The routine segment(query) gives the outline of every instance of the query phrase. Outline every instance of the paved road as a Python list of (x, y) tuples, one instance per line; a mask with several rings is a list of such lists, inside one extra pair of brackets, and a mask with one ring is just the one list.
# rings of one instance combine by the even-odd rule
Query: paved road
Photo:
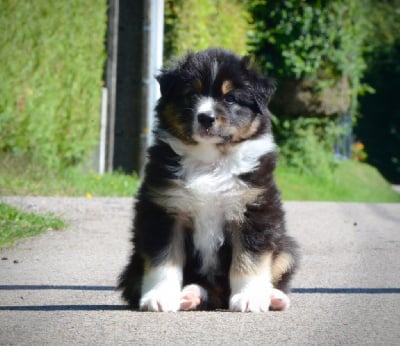
[(271, 312), (264, 314), (247, 314), (222, 311), (214, 312), (143, 313), (127, 311), (114, 288), (117, 275), (126, 261), (129, 249), (128, 242), (132, 200), (124, 198), (91, 199), (61, 198), (5, 198), (1, 199), (30, 211), (53, 211), (69, 221), (69, 228), (63, 231), (51, 231), (36, 238), (23, 241), (13, 248), (0, 250), (0, 267), (0, 345), (125, 345), (301, 345), (400, 345), (400, 204), (301, 203), (293, 202), (285, 203), (289, 231), (301, 243), (303, 255), (302, 267), (295, 279), (291, 310), (284, 312)]

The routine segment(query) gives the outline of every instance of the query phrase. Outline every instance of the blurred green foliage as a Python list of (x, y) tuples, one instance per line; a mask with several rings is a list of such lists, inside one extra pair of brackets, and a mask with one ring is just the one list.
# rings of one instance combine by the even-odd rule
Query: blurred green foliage
[(322, 178), (329, 179), (333, 177), (333, 173), (338, 163), (333, 154), (336, 139), (340, 133), (340, 129), (330, 119), (324, 118), (315, 118), (301, 117), (297, 119), (279, 119), (274, 116), (273, 121), (276, 139), (279, 144), (278, 150), (280, 155), (280, 160), (282, 164), (295, 170), (301, 174)]
[[(385, 61), (392, 60), (400, 41), (400, 0), (375, 1), (371, 0), (285, 0), (281, 1), (263, 0), (249, 0), (247, 4), (252, 20), (249, 38), (250, 52), (254, 54), (265, 72), (278, 80), (278, 87), (288, 80), (312, 80), (312, 93), (317, 94), (324, 89), (333, 87), (341, 77), (346, 77), (349, 82), (350, 106), (347, 112), (351, 116), (354, 124), (360, 119), (360, 97), (373, 93), (375, 87), (383, 88), (376, 77), (365, 79), (366, 74), (371, 75), (377, 60)], [(312, 175), (319, 174), (334, 167), (332, 154), (336, 138), (345, 130), (340, 127), (338, 119), (341, 115), (308, 119), (313, 114), (305, 114), (297, 119), (285, 118), (285, 114), (276, 113), (275, 124), (275, 132), (281, 148), (282, 160), (290, 166)], [(372, 127), (367, 125), (371, 130), (363, 140), (376, 144), (372, 150), (382, 151), (382, 142), (378, 144), (371, 139), (376, 131), (372, 128), (385, 127), (381, 134), (391, 139), (391, 147), (385, 151), (396, 151), (394, 143), (399, 143), (399, 118), (391, 113), (397, 112), (392, 106), (392, 110), (378, 116), (369, 112), (368, 119), (361, 119), (363, 124), (370, 122), (372, 117), (382, 119)], [(398, 61), (390, 67), (386, 64), (386, 71), (391, 67), (393, 75), (399, 66)], [(381, 109), (385, 105), (376, 103), (375, 107), (370, 104), (367, 109)], [(399, 153), (397, 144), (397, 157), (391, 156), (393, 162), (400, 161)], [(391, 83), (392, 87), (386, 85), (386, 89), (397, 88), (397, 83)], [(379, 160), (369, 156), (373, 163)], [(361, 110), (367, 113), (366, 108), (362, 106)], [(390, 83), (391, 78), (386, 78), (386, 82)]]
[(164, 56), (166, 61), (170, 61), (174, 57), (183, 55), (190, 50), (196, 51), (212, 47), (223, 47), (234, 51), (239, 54), (245, 54), (247, 51), (247, 38), (249, 15), (245, 6), (246, 1), (236, 0), (166, 0), (165, 5), (165, 21)]
[(78, 163), (90, 153), (98, 138), (102, 72), (105, 57), (104, 42), (106, 23), (106, 2), (102, 0), (92, 0), (88, 3), (79, 0), (61, 1), (31, 0), (20, 1), (14, 0), (1, 0), (0, 5), (0, 58), (1, 62), (0, 78), (2, 82), (0, 104), (0, 153), (9, 153), (28, 156), (33, 160), (45, 167), (58, 169)]
[[(222, 46), (241, 54), (252, 53), (265, 72), (278, 80), (278, 85), (286, 79), (309, 79), (318, 81), (316, 90), (334, 85), (341, 76), (348, 76), (352, 101), (350, 112), (356, 121), (359, 96), (384, 84), (390, 89), (381, 71), (396, 78), (398, 71), (400, 32), (400, 0), (280, 0), (165, 0), (165, 61), (183, 54), (188, 50), (199, 50), (211, 46)], [(81, 163), (88, 157), (98, 139), (100, 98), (105, 49), (104, 41), (106, 30), (107, 2), (103, 0), (80, 1), (0, 0), (0, 60), (0, 78), (2, 82), (0, 104), (0, 155), (8, 154), (58, 170)], [(277, 113), (274, 122), (276, 135), (284, 162), (305, 174), (323, 175), (336, 167), (332, 154), (335, 138), (340, 131), (333, 119), (315, 118), (288, 119)], [(397, 148), (399, 128), (398, 120), (385, 109), (373, 127), (382, 126), (382, 116), (387, 116), (388, 130), (382, 132), (381, 138), (395, 138), (390, 142), (394, 152)], [(378, 59), (384, 68), (375, 69), (365, 85), (363, 78)], [(398, 150), (390, 159), (398, 166)], [(379, 152), (382, 143), (372, 142)], [(374, 85), (380, 75), (380, 85)]]
[(279, 80), (286, 79), (309, 79), (317, 81), (317, 87), (324, 88), (334, 85), (344, 74), (349, 80), (352, 99), (352, 111), (355, 112), (357, 104), (357, 95), (365, 91), (365, 86), (360, 82), (366, 67), (364, 52), (372, 47), (369, 40), (371, 35), (370, 10), (372, 5), (370, 0), (305, 1), (301, 0), (269, 1), (254, 0), (250, 2), (249, 9), (252, 15), (254, 23), (254, 29), (250, 36), (251, 52), (255, 55), (265, 71)]

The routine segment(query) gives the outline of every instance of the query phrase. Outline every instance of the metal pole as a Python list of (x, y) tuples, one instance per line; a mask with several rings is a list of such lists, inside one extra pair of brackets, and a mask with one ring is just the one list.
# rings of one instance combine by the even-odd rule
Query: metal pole
[(107, 82), (106, 88), (107, 88), (108, 99), (107, 116), (106, 146), (107, 150), (105, 160), (105, 170), (110, 172), (113, 170), (115, 123), (116, 110), (117, 70), (118, 46), (118, 36), (119, 14), (119, 0), (109, 0), (109, 25), (108, 30), (109, 30), (107, 46), (108, 54), (106, 78)]
[(155, 77), (162, 65), (163, 49), (164, 4), (164, 0), (145, 0), (144, 7), (143, 38), (143, 64), (142, 93), (143, 103), (141, 115), (141, 135), (140, 164), (143, 170), (146, 159), (146, 151), (152, 141), (152, 130), (154, 119), (154, 109), (156, 102), (159, 97), (159, 88), (157, 83)]
[[(149, 102), (148, 122), (148, 126), (150, 130), (153, 128), (154, 122), (154, 108), (158, 99), (160, 96), (159, 86), (154, 77), (158, 74), (163, 62), (163, 47), (164, 25), (164, 0), (151, 0), (151, 28), (150, 32), (151, 46), (151, 51), (149, 64), (151, 69), (150, 95), (148, 102)], [(150, 146), (152, 142), (152, 130), (147, 137), (147, 146)]]
[(139, 164), (140, 168), (139, 175), (143, 176), (143, 168), (146, 160), (147, 140), (149, 129), (148, 116), (150, 109), (149, 110), (150, 102), (149, 103), (150, 95), (151, 69), (150, 63), (151, 53), (151, 34), (150, 36), (151, 29), (150, 25), (151, 21), (151, 0), (145, 0), (144, 3), (143, 13), (142, 40), (142, 85), (141, 96), (143, 101), (142, 103), (140, 115), (140, 147)]

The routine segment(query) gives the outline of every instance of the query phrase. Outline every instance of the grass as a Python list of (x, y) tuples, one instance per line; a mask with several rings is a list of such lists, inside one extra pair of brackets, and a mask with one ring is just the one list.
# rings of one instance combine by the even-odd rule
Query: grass
[(14, 244), (16, 240), (36, 235), (51, 229), (60, 229), (66, 226), (65, 222), (51, 214), (41, 215), (30, 213), (26, 213), (16, 208), (0, 202), (0, 248), (8, 247)]
[[(104, 196), (112, 196), (131, 197), (136, 191), (140, 182), (137, 176), (118, 173), (99, 175), (92, 171), (86, 172), (78, 168), (71, 168), (61, 172), (45, 170), (41, 167), (30, 164), (28, 160), (7, 156), (0, 157), (0, 195), (61, 196), (84, 196), (88, 198)], [(354, 161), (340, 161), (332, 178), (320, 178), (308, 175), (302, 175), (289, 167), (279, 164), (276, 174), (277, 181), (285, 200), (369, 202), (373, 203), (400, 202), (400, 193), (393, 191), (390, 185), (375, 168), (367, 164)]]
[[(24, 195), (35, 196), (84, 196), (88, 198), (103, 196), (132, 196), (139, 184), (138, 178), (118, 173), (99, 175), (93, 172), (83, 173), (83, 169), (71, 168), (61, 172), (57, 171), (50, 171), (37, 165), (32, 165), (29, 160), (3, 155), (0, 159), (0, 196)], [(61, 229), (67, 226), (65, 222), (50, 214), (40, 215), (25, 213), (0, 201), (0, 248), (11, 246), (19, 239), (39, 234), (50, 229)]]
[(313, 201), (338, 201), (355, 202), (378, 203), (400, 203), (400, 193), (393, 191), (390, 185), (381, 175), (376, 168), (367, 164), (354, 161), (343, 161), (338, 164), (332, 178), (322, 178), (306, 175), (301, 175), (287, 167), (279, 166), (276, 173), (277, 181), (282, 193), (284, 200)]
[(28, 160), (3, 155), (0, 159), (0, 195), (9, 195), (52, 196), (85, 196), (89, 198), (93, 197), (108, 196), (132, 196), (139, 184), (139, 180), (136, 176), (117, 173), (100, 175), (92, 171), (86, 172), (82, 169), (78, 168), (70, 168), (63, 171), (51, 171), (39, 166), (31, 164)]

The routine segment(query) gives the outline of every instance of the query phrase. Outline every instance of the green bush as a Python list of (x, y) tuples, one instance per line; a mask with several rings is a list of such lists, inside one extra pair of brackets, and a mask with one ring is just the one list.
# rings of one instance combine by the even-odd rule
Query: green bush
[(165, 36), (164, 41), (165, 45), (164, 54), (165, 60), (170, 60), (176, 56), (184, 54), (189, 50), (198, 51), (212, 46), (217, 47), (223, 47), (234, 51), (239, 54), (246, 54), (247, 48), (248, 14), (245, 9), (244, 1), (236, 0), (227, 1), (225, 0), (167, 0), (165, 7)]
[(100, 100), (103, 66), (105, 57), (104, 42), (106, 23), (106, 2), (102, 0), (93, 0), (88, 3), (79, 0), (61, 1), (33, 0), (20, 1), (14, 0), (2, 0), (0, 6), (0, 59), (2, 63), (0, 69), (0, 78), (2, 82), (2, 96), (0, 100), (0, 154), (6, 152), (18, 155), (30, 156), (32, 160), (46, 167), (61, 168), (79, 163), (88, 156), (98, 138)]
[(349, 77), (352, 100), (352, 111), (356, 110), (357, 95), (365, 90), (365, 86), (360, 82), (366, 67), (364, 52), (368, 47), (368, 40), (371, 29), (369, 22), (370, 11), (372, 7), (370, 0), (309, 1), (297, 0), (289, 0), (279, 2), (254, 0), (249, 2), (249, 7), (254, 23), (254, 29), (250, 36), (251, 51), (255, 54), (266, 72), (280, 80), (291, 79), (309, 79), (317, 81), (316, 90), (331, 87), (343, 76)]
[(254, 54), (266, 73), (278, 80), (278, 91), (271, 103), (271, 109), (277, 117), (274, 122), (276, 135), (281, 148), (281, 159), (285, 165), (307, 175), (332, 177), (336, 166), (334, 151), (335, 142), (343, 131), (338, 120), (342, 114), (350, 114), (354, 123), (358, 114), (358, 96), (372, 89), (361, 82), (367, 66), (365, 54), (374, 47), (373, 39), (375, 30), (373, 18), (378, 18), (376, 3), (371, 0), (306, 1), (302, 0), (287, 0), (279, 2), (266, 0), (249, 0), (248, 7), (253, 23), (249, 37), (250, 51)]
[(337, 161), (333, 154), (335, 141), (339, 133), (338, 127), (332, 122), (327, 119), (314, 118), (280, 119), (274, 117), (273, 121), (279, 147), (280, 161), (284, 166), (290, 167), (300, 173), (300, 174), (329, 179), (333, 176), (334, 171), (337, 165)]

